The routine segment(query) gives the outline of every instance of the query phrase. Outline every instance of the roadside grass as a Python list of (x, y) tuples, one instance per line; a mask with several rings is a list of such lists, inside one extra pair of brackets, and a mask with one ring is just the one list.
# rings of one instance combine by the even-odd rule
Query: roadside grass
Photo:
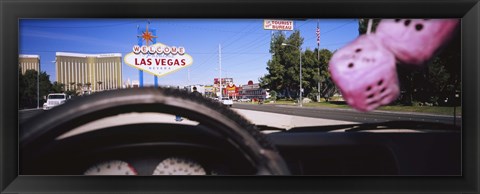
[(453, 115), (455, 111), (455, 116), (461, 116), (462, 114), (462, 107), (451, 107), (431, 106), (405, 106), (398, 105), (394, 106), (384, 106), (379, 108), (379, 110), (391, 111), (404, 112), (411, 112), (428, 113), (442, 115)]
[[(432, 106), (414, 106), (392, 105), (388, 106), (383, 106), (378, 108), (377, 110), (389, 111), (398, 112), (405, 112), (424, 113), (442, 115), (453, 115), (455, 111), (456, 116), (462, 116), (462, 107), (459, 106), (454, 108), (455, 107)], [(323, 102), (318, 102), (304, 103), (303, 106), (306, 107), (319, 107), (332, 108), (353, 109), (343, 101), (332, 101), (328, 102), (322, 101)], [(295, 101), (289, 100), (278, 100), (273, 104), (289, 105), (293, 105), (291, 106), (297, 105)]]

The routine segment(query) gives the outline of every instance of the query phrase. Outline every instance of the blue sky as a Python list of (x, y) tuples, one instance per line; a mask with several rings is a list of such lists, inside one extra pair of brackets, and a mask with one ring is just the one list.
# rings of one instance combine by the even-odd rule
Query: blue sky
[[(222, 67), (222, 77), (232, 77), (236, 85), (244, 85), (250, 80), (258, 83), (258, 78), (267, 73), (266, 64), (270, 58), (269, 45), (272, 31), (263, 29), (263, 19), (148, 19), (150, 28), (156, 28), (157, 42), (172, 46), (182, 46), (186, 48), (186, 53), (192, 56), (194, 61), (192, 65), (179, 71), (159, 78), (159, 85), (175, 85), (182, 86), (192, 84), (200, 84), (209, 85), (213, 84), (213, 79), (219, 76), (219, 65), (218, 46), (222, 45), (221, 63)], [(27, 54), (40, 55), (42, 71), (46, 71), (52, 82), (56, 80), (55, 69), (55, 52), (71, 52), (88, 54), (111, 53), (120, 53), (123, 57), (132, 51), (132, 46), (137, 44), (137, 26), (143, 27), (147, 26), (147, 19), (21, 19), (19, 28), (20, 54)], [(333, 51), (353, 40), (358, 36), (358, 23), (356, 19), (320, 19), (320, 29), (321, 33), (320, 48)], [(300, 32), (304, 40), (302, 50), (309, 49), (313, 50), (317, 47), (315, 31), (318, 19), (309, 19), (295, 22), (293, 27)], [(138, 80), (138, 69), (122, 64), (123, 70), (122, 74), (123, 80)], [(152, 85), (154, 80), (152, 74), (144, 73), (144, 85)], [(288, 37), (292, 31), (284, 31)], [(190, 81), (188, 76), (190, 70)]]

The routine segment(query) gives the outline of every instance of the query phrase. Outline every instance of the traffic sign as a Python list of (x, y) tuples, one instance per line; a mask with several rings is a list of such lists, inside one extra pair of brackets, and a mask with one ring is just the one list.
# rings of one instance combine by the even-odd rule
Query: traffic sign
[(267, 30), (281, 30), (292, 31), (294, 28), (294, 21), (292, 20), (273, 20), (268, 19), (264, 20), (264, 29)]

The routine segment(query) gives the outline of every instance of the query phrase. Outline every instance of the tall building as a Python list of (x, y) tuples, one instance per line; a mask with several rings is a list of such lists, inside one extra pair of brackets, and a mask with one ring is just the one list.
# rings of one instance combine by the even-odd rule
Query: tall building
[(32, 69), (38, 71), (39, 71), (40, 61), (40, 56), (38, 55), (19, 55), (19, 67), (21, 68), (22, 74), (25, 74), (26, 70), (28, 70)]
[(86, 54), (74, 53), (56, 52), (56, 81), (59, 83), (65, 84), (65, 90), (77, 90), (81, 89), (85, 92), (92, 92), (122, 88), (122, 57), (120, 53), (98, 54)]

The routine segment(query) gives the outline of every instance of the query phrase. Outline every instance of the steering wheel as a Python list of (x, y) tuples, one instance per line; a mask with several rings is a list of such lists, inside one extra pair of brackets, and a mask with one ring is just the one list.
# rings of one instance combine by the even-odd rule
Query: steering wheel
[(31, 163), (42, 157), (40, 150), (50, 148), (57, 137), (79, 126), (99, 119), (126, 113), (136, 112), (140, 113), (155, 112), (182, 116), (191, 120), (197, 121), (222, 135), (225, 139), (229, 139), (243, 156), (253, 163), (257, 170), (256, 175), (288, 175), (289, 171), (285, 162), (274, 146), (254, 125), (232, 110), (219, 103), (196, 94), (175, 89), (161, 88), (134, 88), (100, 92), (91, 95), (70, 100), (64, 104), (43, 113), (20, 126), (20, 170), (29, 168)]

